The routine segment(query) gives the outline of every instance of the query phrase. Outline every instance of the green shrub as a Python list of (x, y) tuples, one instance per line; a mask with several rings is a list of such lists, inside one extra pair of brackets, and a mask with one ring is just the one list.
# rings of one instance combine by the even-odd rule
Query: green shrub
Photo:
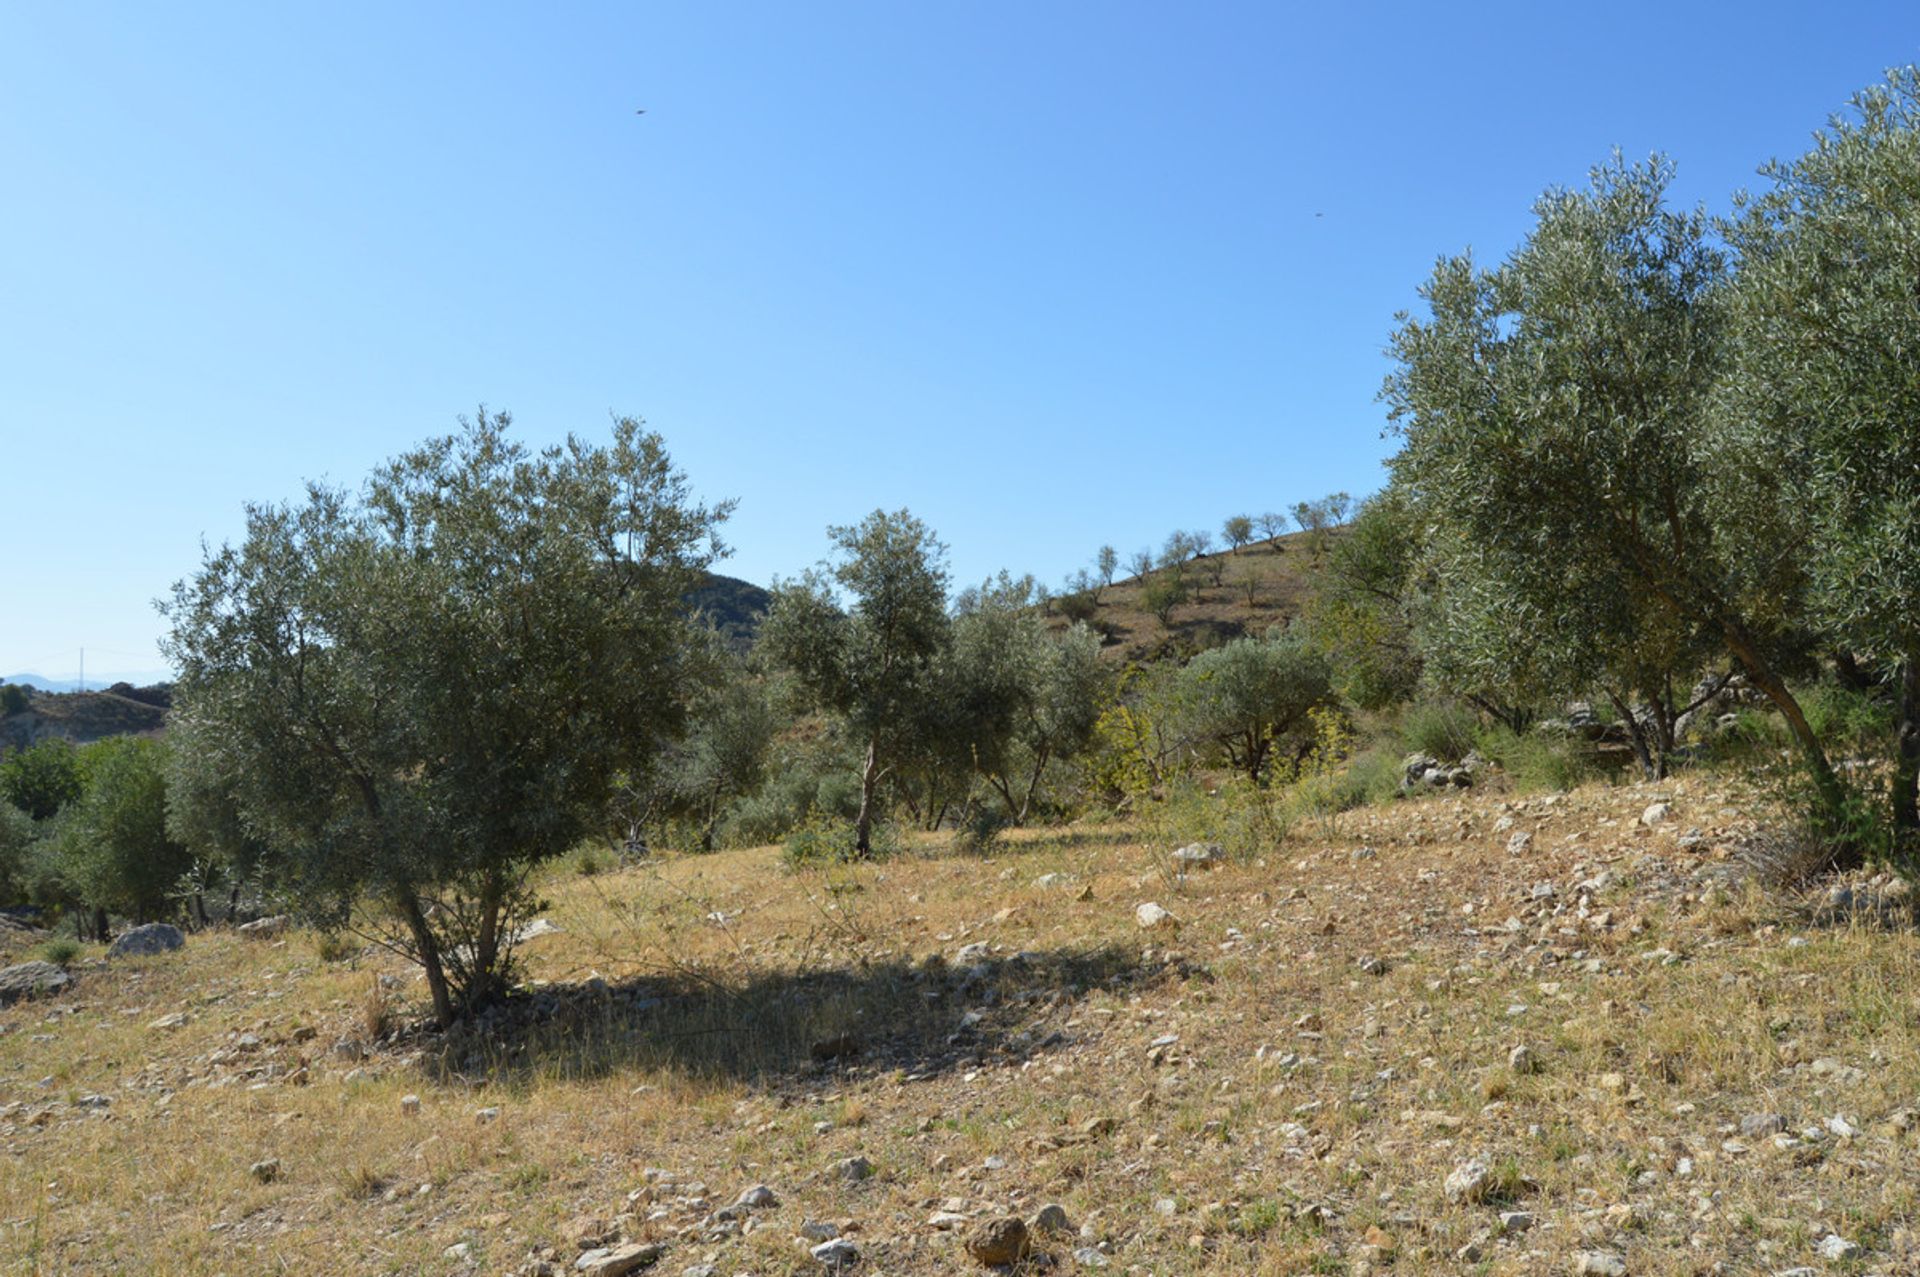
[(47, 941), (39, 947), (38, 953), (40, 958), (57, 966), (66, 967), (78, 957), (81, 951), (81, 947), (77, 940), (70, 937), (57, 937)]
[(978, 806), (966, 813), (956, 828), (953, 837), (953, 849), (959, 854), (982, 855), (990, 854), (1011, 822), (1006, 813), (996, 806)]
[(1565, 791), (1605, 774), (1592, 749), (1584, 743), (1539, 733), (1516, 734), (1503, 726), (1481, 732), (1476, 743), (1479, 752), (1496, 763), (1519, 792)]
[(347, 961), (358, 955), (360, 946), (344, 932), (328, 930), (317, 933), (314, 946), (317, 957), (324, 963), (337, 963)]
[[(783, 840), (782, 862), (790, 869), (802, 869), (852, 861), (857, 858), (854, 826), (851, 821), (819, 813), (813, 813)], [(868, 860), (887, 859), (899, 853), (902, 843), (899, 828), (890, 821), (875, 821), (870, 832)]]
[(1293, 818), (1282, 799), (1286, 789), (1257, 787), (1243, 776), (1234, 776), (1210, 787), (1197, 778), (1182, 776), (1169, 783), (1164, 800), (1148, 803), (1143, 811), (1149, 844), (1167, 850), (1193, 842), (1217, 842), (1231, 858), (1246, 860), (1275, 847), (1285, 838)]
[(1056, 600), (1061, 613), (1067, 620), (1082, 622), (1092, 620), (1098, 609), (1098, 605), (1089, 591), (1060, 595)]
[(1800, 691), (1798, 697), (1809, 725), (1825, 744), (1830, 756), (1846, 754), (1880, 754), (1887, 750), (1893, 733), (1893, 711), (1891, 705), (1830, 682), (1822, 682)]
[(1455, 702), (1425, 701), (1408, 707), (1401, 722), (1401, 735), (1407, 751), (1429, 754), (1442, 761), (1457, 762), (1476, 747), (1480, 726), (1478, 715)]

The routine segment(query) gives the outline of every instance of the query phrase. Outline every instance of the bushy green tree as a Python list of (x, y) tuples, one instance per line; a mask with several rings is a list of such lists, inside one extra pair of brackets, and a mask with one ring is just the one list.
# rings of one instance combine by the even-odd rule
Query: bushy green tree
[(1258, 785), (1268, 782), (1274, 757), (1302, 757), (1314, 742), (1311, 712), (1337, 702), (1326, 659), (1295, 632), (1274, 632), (1263, 638), (1240, 638), (1199, 655), (1180, 672), (1177, 689), (1178, 712), (1186, 737), (1216, 747), (1228, 763)]
[(1430, 316), (1404, 319), (1391, 344), (1397, 366), (1383, 392), (1405, 444), (1392, 469), (1424, 516), (1491, 568), (1473, 580), (1487, 614), (1523, 625), (1542, 620), (1542, 655), (1573, 669), (1586, 661), (1576, 646), (1635, 640), (1642, 617), (1710, 634), (1781, 711), (1800, 746), (1828, 820), (1836, 820), (1846, 800), (1819, 741), (1780, 671), (1799, 568), (1755, 530), (1716, 519), (1709, 476), (1727, 460), (1712, 447), (1702, 420), (1723, 350), (1720, 296), (1727, 268), (1700, 212), (1675, 212), (1665, 205), (1672, 169), (1661, 160), (1631, 166), (1615, 158), (1581, 191), (1550, 191), (1537, 203), (1535, 227), (1522, 247), (1491, 273), (1464, 256), (1442, 260), (1422, 291)]
[(1228, 517), (1222, 524), (1222, 535), (1233, 553), (1238, 554), (1241, 548), (1250, 542), (1254, 535), (1253, 519), (1247, 515), (1241, 514)]
[(174, 889), (193, 862), (189, 851), (167, 831), (166, 746), (154, 739), (123, 736), (104, 739), (85, 747), (86, 790), (61, 817), (53, 837), (63, 879), (83, 904), (97, 912), (127, 916), (140, 923), (177, 913)]
[(1421, 680), (1425, 658), (1418, 627), (1426, 597), (1420, 581), (1426, 544), (1411, 501), (1401, 488), (1389, 488), (1363, 504), (1350, 532), (1332, 550), (1309, 603), (1308, 618), (1313, 643), (1328, 656), (1346, 696), (1361, 707), (1378, 710), (1411, 699)]
[(1003, 802), (1007, 818), (1017, 824), (1028, 819), (1050, 763), (1073, 759), (1089, 747), (1099, 715), (1105, 677), (1098, 660), (1099, 640), (1081, 624), (1056, 635), (1045, 626), (1023, 583), (1005, 574), (962, 596), (954, 628), (952, 701), (968, 708), (966, 751), (975, 769)]
[(0, 903), (13, 904), (22, 903), (28, 898), (34, 846), (41, 832), (40, 828), (25, 812), (9, 803), (0, 803)]
[(857, 525), (829, 528), (835, 558), (798, 581), (777, 586), (761, 639), (772, 661), (790, 670), (809, 703), (840, 716), (861, 747), (860, 802), (854, 832), (856, 855), (869, 856), (879, 787), (923, 730), (933, 673), (950, 640), (944, 547), (922, 521), (903, 511), (876, 511)]
[(1920, 371), (1920, 313), (1915, 300), (1920, 257), (1920, 70), (1907, 66), (1857, 97), (1798, 160), (1769, 167), (1773, 188), (1749, 202), (1727, 229), (1740, 261), (1731, 299), (1733, 359), (1723, 386), (1715, 439), (1737, 466), (1724, 489), (1732, 515), (1746, 527), (1771, 529), (1767, 540), (1792, 546), (1808, 571), (1813, 622), (1843, 651), (1885, 671), (1901, 691), (1890, 799), (1893, 827), (1907, 849), (1920, 839), (1915, 783), (1920, 779)]
[(0, 682), (0, 716), (8, 716), (25, 711), (29, 706), (31, 697), (28, 689), (21, 685)]
[(378, 933), (421, 964), (441, 1024), (503, 992), (517, 916), (530, 905), (529, 869), (569, 848), (601, 821), (622, 761), (658, 748), (684, 724), (686, 629), (682, 600), (720, 549), (715, 528), (728, 509), (696, 505), (658, 436), (622, 419), (604, 448), (578, 439), (534, 454), (510, 439), (508, 417), (482, 412), (458, 434), (434, 440), (379, 469), (359, 496), (315, 484), (299, 505), (250, 507), (244, 541), (210, 553), (200, 571), (173, 592), (170, 654), (181, 671), (175, 711), (197, 721), (194, 761), (234, 801), (274, 880), (320, 923), (341, 925), (368, 899), (395, 928)]
[(0, 760), (0, 797), (36, 821), (48, 820), (81, 796), (85, 787), (84, 769), (78, 751), (64, 739), (49, 737)]
[(1173, 610), (1188, 600), (1188, 592), (1185, 581), (1176, 573), (1162, 573), (1150, 579), (1142, 592), (1142, 604), (1159, 622), (1163, 628), (1171, 626)]
[(698, 831), (701, 850), (713, 850), (719, 820), (728, 803), (754, 790), (764, 777), (772, 740), (782, 724), (763, 681), (738, 660), (723, 664), (718, 676), (694, 696), (686, 738), (675, 745), (666, 767), (677, 810), (690, 817)]

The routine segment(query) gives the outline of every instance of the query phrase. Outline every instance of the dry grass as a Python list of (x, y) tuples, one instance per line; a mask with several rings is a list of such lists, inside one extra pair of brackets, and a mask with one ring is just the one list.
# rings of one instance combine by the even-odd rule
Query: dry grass
[[(387, 958), (322, 964), (309, 935), (270, 945), (205, 934), (168, 959), (88, 967), (75, 994), (0, 1014), (0, 1273), (510, 1272), (543, 1245), (571, 1264), (578, 1218), (673, 1243), (660, 1272), (713, 1261), (723, 1275), (821, 1272), (793, 1237), (803, 1217), (836, 1221), (862, 1246), (864, 1273), (966, 1272), (957, 1239), (925, 1222), (950, 1197), (977, 1213), (1061, 1203), (1088, 1238), (1048, 1244), (1070, 1272), (1072, 1247), (1105, 1242), (1116, 1273), (1561, 1272), (1581, 1250), (1616, 1250), (1636, 1274), (1772, 1271), (1820, 1261), (1813, 1246), (1830, 1230), (1865, 1248), (1853, 1271), (1920, 1272), (1915, 1216), (1920, 1136), (1896, 1126), (1920, 1101), (1920, 953), (1912, 930), (1765, 894), (1722, 872), (1750, 826), (1747, 795), (1698, 779), (1665, 786), (1674, 821), (1638, 827), (1648, 790), (1594, 788), (1505, 810), (1496, 796), (1428, 800), (1343, 817), (1336, 839), (1289, 842), (1250, 862), (1177, 880), (1126, 827), (1016, 833), (991, 859), (954, 857), (936, 843), (887, 864), (788, 876), (769, 848), (548, 882), (557, 933), (526, 946), (533, 995), (480, 1032), (372, 1034), (375, 1001), (393, 1025), (416, 1024), (425, 998), (411, 972)], [(784, 1204), (743, 1237), (702, 1241), (690, 1189), (645, 1188), (647, 1167), (701, 1183), (715, 1207), (757, 1181), (774, 1185)], [(1781, 1112), (1794, 1132), (1839, 1118), (1859, 1133), (1789, 1144), (1739, 1135), (1740, 1119)], [(1487, 1200), (1450, 1204), (1442, 1182), (1469, 1158), (1489, 1168)], [(1138, 932), (1132, 910), (1152, 898), (1184, 921), (1177, 937)], [(832, 1169), (857, 1154), (877, 1173), (854, 1185)], [(1497, 1236), (1500, 1210), (1531, 1212), (1528, 1231)], [(956, 954), (978, 941), (992, 959), (969, 977)], [(248, 1167), (272, 1157), (281, 1174), (262, 1184)], [(1525, 856), (1505, 850), (1515, 830), (1534, 834)], [(1508, 1066), (1524, 1043), (1539, 1067)]]

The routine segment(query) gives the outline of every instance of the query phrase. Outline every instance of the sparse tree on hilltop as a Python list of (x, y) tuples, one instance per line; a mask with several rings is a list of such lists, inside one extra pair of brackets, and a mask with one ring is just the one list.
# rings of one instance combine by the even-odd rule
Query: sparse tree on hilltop
[(1222, 535), (1233, 553), (1237, 555), (1241, 549), (1253, 539), (1254, 532), (1253, 519), (1249, 516), (1243, 514), (1227, 517), (1222, 526)]

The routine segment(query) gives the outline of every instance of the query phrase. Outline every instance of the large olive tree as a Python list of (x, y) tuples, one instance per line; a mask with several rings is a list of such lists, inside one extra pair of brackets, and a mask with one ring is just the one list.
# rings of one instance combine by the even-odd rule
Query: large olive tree
[(421, 963), (440, 1023), (501, 995), (531, 867), (567, 849), (599, 823), (617, 770), (679, 731), (684, 713), (681, 666), (687, 649), (682, 599), (721, 548), (715, 533), (728, 508), (696, 505), (658, 436), (622, 419), (606, 447), (577, 440), (535, 453), (509, 439), (507, 415), (481, 413), (457, 434), (433, 440), (380, 468), (357, 495), (315, 484), (298, 504), (249, 507), (244, 539), (216, 550), (172, 594), (170, 654), (182, 674), (173, 713), (187, 722), (209, 788), (230, 798), (272, 881), (326, 926), (374, 917), (375, 934)]
[[(1720, 297), (1727, 271), (1702, 214), (1666, 207), (1671, 168), (1660, 160), (1630, 165), (1615, 158), (1582, 190), (1550, 190), (1536, 206), (1536, 225), (1521, 248), (1491, 273), (1464, 256), (1442, 260), (1422, 292), (1430, 314), (1404, 320), (1391, 341), (1397, 366), (1383, 392), (1405, 444), (1391, 467), (1423, 513), (1499, 569), (1478, 581), (1494, 606), (1523, 624), (1544, 617), (1548, 641), (1631, 656), (1608, 672), (1618, 686), (1647, 682), (1649, 617), (1668, 627), (1658, 641), (1690, 651), (1695, 631), (1709, 634), (1783, 714), (1813, 778), (1824, 817), (1836, 820), (1845, 798), (1817, 737), (1781, 672), (1799, 581), (1798, 561), (1752, 527), (1726, 522), (1712, 499), (1712, 478), (1731, 460), (1714, 447), (1704, 419), (1723, 351)], [(1573, 667), (1589, 657), (1568, 649)]]
[(1843, 651), (1873, 663), (1901, 689), (1890, 803), (1893, 827), (1906, 850), (1920, 837), (1920, 511), (1920, 248), (1920, 71), (1908, 66), (1854, 99), (1852, 114), (1837, 117), (1804, 156), (1768, 169), (1774, 187), (1747, 205), (1727, 229), (1741, 261), (1731, 307), (1733, 360), (1724, 385), (1716, 440), (1742, 463), (1725, 501), (1745, 528), (1787, 525), (1803, 538), (1814, 621)]

